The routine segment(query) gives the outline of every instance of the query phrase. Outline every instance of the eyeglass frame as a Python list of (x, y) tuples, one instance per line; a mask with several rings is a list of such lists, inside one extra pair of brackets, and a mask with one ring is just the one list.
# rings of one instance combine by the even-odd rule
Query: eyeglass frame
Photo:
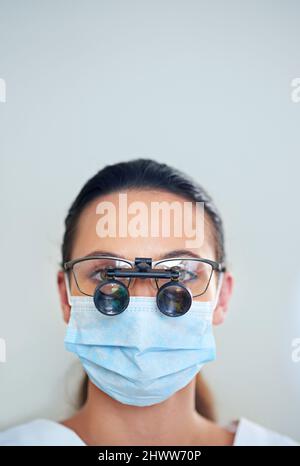
[[(208, 288), (214, 271), (221, 273), (226, 272), (226, 267), (224, 263), (215, 261), (210, 259), (199, 258), (193, 257), (177, 257), (162, 259), (156, 261), (152, 261), (152, 258), (137, 258), (133, 261), (126, 259), (120, 258), (116, 256), (94, 255), (90, 256), (86, 256), (70, 260), (64, 263), (63, 265), (65, 272), (71, 271), (73, 275), (77, 288), (80, 292), (86, 296), (93, 296), (84, 292), (80, 288), (73, 268), (75, 264), (88, 260), (107, 259), (114, 260), (118, 260), (126, 263), (130, 265), (131, 270), (133, 270), (137, 264), (137, 260), (151, 261), (151, 267), (155, 268), (159, 263), (163, 263), (168, 261), (181, 260), (188, 260), (206, 263), (212, 267), (211, 273), (205, 289), (202, 293), (196, 295), (192, 295), (193, 298), (201, 296), (206, 292)], [(125, 284), (128, 290), (132, 282), (132, 278), (128, 278), (128, 284)], [(157, 282), (157, 278), (148, 276), (148, 278), (154, 278), (155, 283), (158, 291), (160, 289)], [(139, 277), (133, 277), (133, 281), (134, 280)]]

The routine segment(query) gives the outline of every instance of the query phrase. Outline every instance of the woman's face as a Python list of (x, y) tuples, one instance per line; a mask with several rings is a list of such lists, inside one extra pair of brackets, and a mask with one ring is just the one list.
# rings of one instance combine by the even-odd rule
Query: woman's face
[[(186, 217), (182, 216), (169, 215), (169, 208), (175, 201), (177, 212), (184, 212), (186, 200), (175, 194), (163, 191), (145, 190), (130, 190), (121, 192), (123, 197), (121, 203), (118, 192), (99, 197), (86, 206), (79, 217), (70, 260), (90, 255), (103, 254), (114, 256), (132, 261), (137, 257), (149, 257), (154, 261), (172, 257), (202, 258), (216, 260), (216, 248), (212, 225), (207, 215), (203, 215), (203, 211), (194, 204), (191, 208), (189, 219), (189, 230), (182, 225), (178, 230), (179, 222), (186, 222)], [(228, 302), (232, 289), (232, 275), (226, 271), (224, 278), (218, 306), (215, 310), (213, 323), (217, 324), (223, 321)], [(129, 290), (131, 296), (156, 296), (156, 290), (149, 280), (135, 279), (131, 284)], [(162, 224), (162, 216), (166, 214), (170, 221), (170, 228), (164, 232), (159, 226), (154, 232), (151, 227), (158, 219), (153, 213), (153, 206), (158, 203), (165, 208), (159, 219)], [(67, 299), (63, 274), (60, 270), (58, 277), (58, 282), (64, 316), (66, 323), (69, 319), (70, 309)], [(197, 300), (213, 300), (216, 294), (217, 274), (215, 271), (211, 278), (209, 286), (204, 295), (193, 298)], [(191, 243), (191, 232), (198, 228), (201, 224), (201, 234), (198, 233), (198, 245)], [(74, 279), (71, 274), (71, 295), (82, 295), (77, 287)], [(108, 222), (105, 225), (106, 235), (103, 229), (105, 224), (99, 221), (103, 216), (106, 212), (106, 218), (110, 223), (110, 234), (107, 234)], [(139, 216), (142, 207), (144, 217)], [(137, 201), (143, 204), (136, 205)]]

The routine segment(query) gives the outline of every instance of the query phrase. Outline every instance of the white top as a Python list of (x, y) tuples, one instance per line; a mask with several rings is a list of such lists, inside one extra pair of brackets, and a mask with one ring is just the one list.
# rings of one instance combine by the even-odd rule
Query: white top
[[(80, 437), (72, 430), (55, 421), (44, 419), (38, 419), (10, 428), (4, 431), (0, 432), (0, 446), (58, 446), (87, 446)], [(229, 425), (225, 426), (230, 431), (235, 432), (234, 446), (300, 446), (300, 444), (290, 438), (263, 427), (245, 418), (241, 418), (236, 421), (232, 421)]]

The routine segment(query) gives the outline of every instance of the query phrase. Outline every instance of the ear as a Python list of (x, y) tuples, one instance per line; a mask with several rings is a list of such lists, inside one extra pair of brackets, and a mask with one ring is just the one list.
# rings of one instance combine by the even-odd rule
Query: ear
[(65, 322), (68, 323), (70, 318), (70, 313), (71, 307), (68, 301), (67, 288), (66, 289), (65, 277), (64, 272), (60, 270), (57, 275), (57, 281), (59, 292), (61, 306), (63, 313), (63, 317)]
[(217, 305), (214, 311), (213, 320), (213, 324), (216, 325), (223, 323), (226, 315), (228, 306), (233, 289), (234, 281), (232, 274), (229, 272), (224, 272), (223, 280), (221, 288)]

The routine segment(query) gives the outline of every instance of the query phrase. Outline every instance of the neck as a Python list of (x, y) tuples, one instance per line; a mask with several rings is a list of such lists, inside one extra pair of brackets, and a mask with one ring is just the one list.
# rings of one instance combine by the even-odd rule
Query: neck
[(87, 401), (78, 413), (68, 421), (63, 423), (77, 432), (86, 444), (93, 445), (191, 445), (196, 437), (199, 439), (199, 433), (202, 425), (207, 421), (198, 414), (195, 409), (195, 378), (188, 385), (163, 402), (149, 406), (143, 407), (132, 406), (121, 403), (106, 394), (89, 381)]

